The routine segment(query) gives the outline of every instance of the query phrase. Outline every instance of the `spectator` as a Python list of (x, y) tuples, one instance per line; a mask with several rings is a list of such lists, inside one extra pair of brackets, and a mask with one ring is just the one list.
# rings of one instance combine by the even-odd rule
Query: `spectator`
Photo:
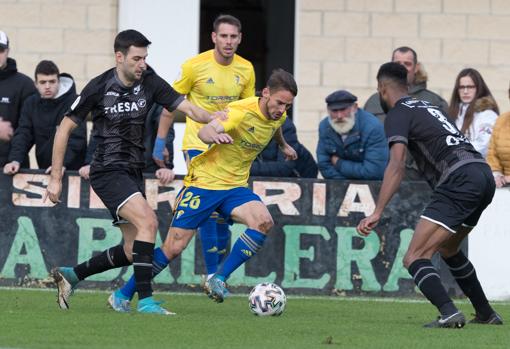
[(344, 90), (332, 92), (326, 99), (327, 107), (329, 115), (320, 122), (319, 129), (319, 140), (317, 148), (317, 157), (320, 172), (325, 179), (354, 179), (375, 180), (382, 179), (389, 156), (389, 152), (383, 125), (374, 115), (357, 107), (357, 97)]
[[(408, 92), (411, 97), (429, 102), (434, 105), (437, 106), (446, 111), (448, 107), (447, 102), (439, 95), (427, 89), (427, 84), (428, 76), (424, 69), (422, 64), (418, 62), (417, 53), (411, 48), (406, 46), (395, 48), (392, 54), (392, 61), (403, 65), (407, 70)], [(372, 113), (382, 121), (384, 121), (386, 115), (380, 104), (380, 98), (378, 93), (374, 93), (366, 102), (364, 106), (365, 111)]]
[[(60, 123), (64, 115), (69, 109), (77, 97), (75, 83), (69, 74), (61, 73), (53, 61), (43, 60), (37, 66), (35, 70), (35, 84), (39, 93), (28, 97), (23, 104), (18, 127), (11, 142), (11, 147), (8, 159), (9, 163), (4, 166), (4, 173), (12, 175), (18, 172), (24, 159), (33, 145), (35, 144), (36, 157), (39, 168), (47, 169), (51, 166), (53, 142), (57, 127)], [(78, 170), (84, 161), (86, 148), (86, 125), (84, 123), (74, 130), (70, 137), (64, 163), (65, 168), (69, 170)]]
[[(174, 168), (173, 159), (174, 154), (173, 149), (173, 141), (175, 137), (175, 132), (173, 126), (170, 128), (167, 137), (166, 146), (164, 150), (164, 161), (167, 170), (158, 170), (161, 168), (153, 161), (152, 155), (154, 143), (157, 133), (159, 120), (162, 113), (169, 113), (162, 106), (155, 104), (149, 112), (145, 125), (145, 133), (144, 142), (145, 150), (144, 154), (146, 165), (143, 172), (155, 172), (159, 171), (162, 176), (165, 173), (172, 178), (167, 181), (172, 181), (174, 177), (173, 168)], [(92, 130), (89, 140), (84, 165), (78, 170), (81, 177), (87, 180), (89, 179), (90, 165), (97, 143), (94, 137), (94, 130)]]
[[(0, 166), (2, 167), (7, 163), (13, 134), (17, 127), (21, 109), (24, 100), (29, 96), (37, 92), (33, 82), (29, 77), (17, 71), (16, 61), (8, 57), (9, 53), (9, 40), (5, 32), (0, 31)], [(29, 163), (28, 158), (28, 153), (22, 162), (23, 167), (28, 167)]]
[(493, 128), (499, 113), (498, 107), (488, 87), (479, 72), (472, 68), (465, 68), (458, 74), (452, 94), (448, 111), (449, 116), (454, 120), (457, 127), (469, 140), (477, 151), (481, 153), (484, 158), (487, 156), (487, 151)]
[[(403, 46), (395, 49), (392, 54), (392, 61), (401, 64), (406, 68), (407, 72), (408, 92), (411, 97), (429, 102), (434, 105), (439, 107), (446, 112), (448, 107), (447, 102), (437, 94), (427, 89), (427, 83), (428, 77), (424, 69), (422, 64), (418, 62), (417, 54), (411, 47)], [(381, 107), (379, 94), (375, 93), (369, 98), (365, 104), (364, 109), (369, 112), (377, 116), (381, 121), (385, 121), (386, 115)], [(408, 152), (406, 159), (406, 180), (424, 180), (410, 152)]]
[[(492, 135), (490, 140), (487, 157), (487, 160), (492, 169), (497, 188), (510, 184), (510, 111), (500, 115), (495, 123)], [(509, 89), (509, 99), (510, 97), (510, 87)]]
[(278, 146), (275, 140), (271, 140), (264, 150), (257, 156), (251, 167), (250, 176), (286, 177), (317, 178), (318, 168), (316, 163), (311, 153), (298, 141), (295, 126), (290, 118), (287, 118), (285, 122), (282, 126), (282, 131), (285, 139), (290, 146), (297, 152), (298, 156), (297, 160), (285, 160), (285, 156)]

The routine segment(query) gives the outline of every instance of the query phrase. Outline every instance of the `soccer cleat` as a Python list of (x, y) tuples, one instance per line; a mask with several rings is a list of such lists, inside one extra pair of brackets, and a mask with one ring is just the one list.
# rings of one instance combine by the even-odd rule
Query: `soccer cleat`
[(130, 299), (124, 295), (118, 290), (117, 290), (111, 294), (108, 299), (108, 303), (110, 307), (114, 310), (118, 312), (130, 312), (131, 309), (130, 304)]
[(503, 321), (501, 317), (498, 313), (494, 312), (489, 316), (490, 317), (486, 320), (481, 320), (478, 315), (479, 314), (473, 314), (476, 316), (468, 322), (471, 324), (483, 324), (498, 325), (502, 325)]
[(69, 309), (69, 298), (73, 293), (75, 288), (79, 281), (72, 267), (58, 267), (51, 270), (51, 274), (57, 286), (58, 291), (57, 296), (57, 302), (60, 308), (65, 310)]
[(208, 297), (219, 303), (223, 302), (224, 298), (228, 296), (229, 292), (227, 288), (226, 287), (225, 282), (220, 279), (216, 276), (214, 276), (208, 280), (205, 285), (208, 291)]
[(462, 312), (459, 311), (449, 316), (439, 316), (438, 319), (430, 323), (424, 325), (424, 327), (429, 328), (460, 328), (464, 327), (465, 323), (465, 318)]
[(163, 302), (159, 301), (155, 301), (152, 297), (148, 297), (139, 301), (137, 309), (139, 313), (153, 314), (168, 315), (176, 315), (176, 313), (168, 311), (168, 310), (160, 306)]

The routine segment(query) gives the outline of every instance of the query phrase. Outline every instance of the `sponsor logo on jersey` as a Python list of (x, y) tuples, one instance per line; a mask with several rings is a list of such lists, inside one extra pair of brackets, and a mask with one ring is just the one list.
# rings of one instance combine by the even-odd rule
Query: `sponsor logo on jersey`
[(133, 93), (136, 95), (140, 92), (141, 86), (142, 85), (138, 85), (133, 88)]
[(146, 100), (144, 99), (139, 99), (137, 102), (138, 106), (141, 108), (145, 107), (146, 105)]
[(262, 151), (264, 147), (262, 145), (254, 143), (251, 143), (241, 138), (240, 145), (245, 148), (252, 149), (253, 151), (253, 149), (257, 150)]
[(106, 94), (106, 96), (113, 96), (117, 97), (121, 95), (117, 92), (113, 91), (108, 91)]
[[(135, 111), (139, 111), (141, 107), (135, 102), (120, 102), (110, 107), (105, 107), (105, 113), (108, 114), (118, 113)], [(140, 102), (141, 100), (137, 101)]]
[(253, 126), (247, 129), (247, 131), (251, 133), (254, 133), (255, 131), (255, 127)]
[(10, 104), (10, 98), (8, 97), (2, 97), (0, 101), (0, 103), (5, 104)]
[(214, 80), (211, 78), (210, 78), (205, 82), (208, 84), (214, 84)]
[(238, 100), (238, 96), (207, 96), (207, 99), (210, 101), (219, 101), (230, 102)]
[(235, 82), (238, 86), (240, 83), (240, 76), (239, 75), (235, 75)]

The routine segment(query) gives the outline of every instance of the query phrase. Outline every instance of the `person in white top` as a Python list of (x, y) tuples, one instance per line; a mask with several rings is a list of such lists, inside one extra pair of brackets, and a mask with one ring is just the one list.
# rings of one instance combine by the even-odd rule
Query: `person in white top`
[(448, 114), (455, 122), (458, 129), (465, 134), (476, 150), (481, 153), (484, 158), (487, 156), (487, 151), (493, 128), (499, 113), (497, 104), (484, 80), (479, 72), (472, 68), (466, 68), (459, 73), (456, 80), (449, 105)]

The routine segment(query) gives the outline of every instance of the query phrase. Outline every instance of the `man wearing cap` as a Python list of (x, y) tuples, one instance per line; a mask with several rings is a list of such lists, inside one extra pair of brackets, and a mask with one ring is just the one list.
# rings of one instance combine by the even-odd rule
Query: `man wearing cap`
[[(27, 76), (17, 71), (16, 62), (14, 59), (8, 57), (9, 51), (9, 40), (5, 32), (0, 31), (0, 166), (3, 167), (7, 162), (8, 155), (10, 150), (10, 142), (14, 132), (17, 128), (22, 104), (27, 97), (37, 92), (33, 81)], [(22, 167), (28, 167), (28, 156), (24, 159)]]
[(359, 108), (357, 104), (357, 97), (345, 90), (340, 90), (332, 93), (326, 98), (327, 107), (329, 115), (320, 122), (319, 129), (319, 140), (317, 148), (317, 156), (319, 169), (324, 179), (352, 179), (379, 180), (383, 178), (385, 168), (389, 157), (389, 153), (383, 125), (375, 116)]

